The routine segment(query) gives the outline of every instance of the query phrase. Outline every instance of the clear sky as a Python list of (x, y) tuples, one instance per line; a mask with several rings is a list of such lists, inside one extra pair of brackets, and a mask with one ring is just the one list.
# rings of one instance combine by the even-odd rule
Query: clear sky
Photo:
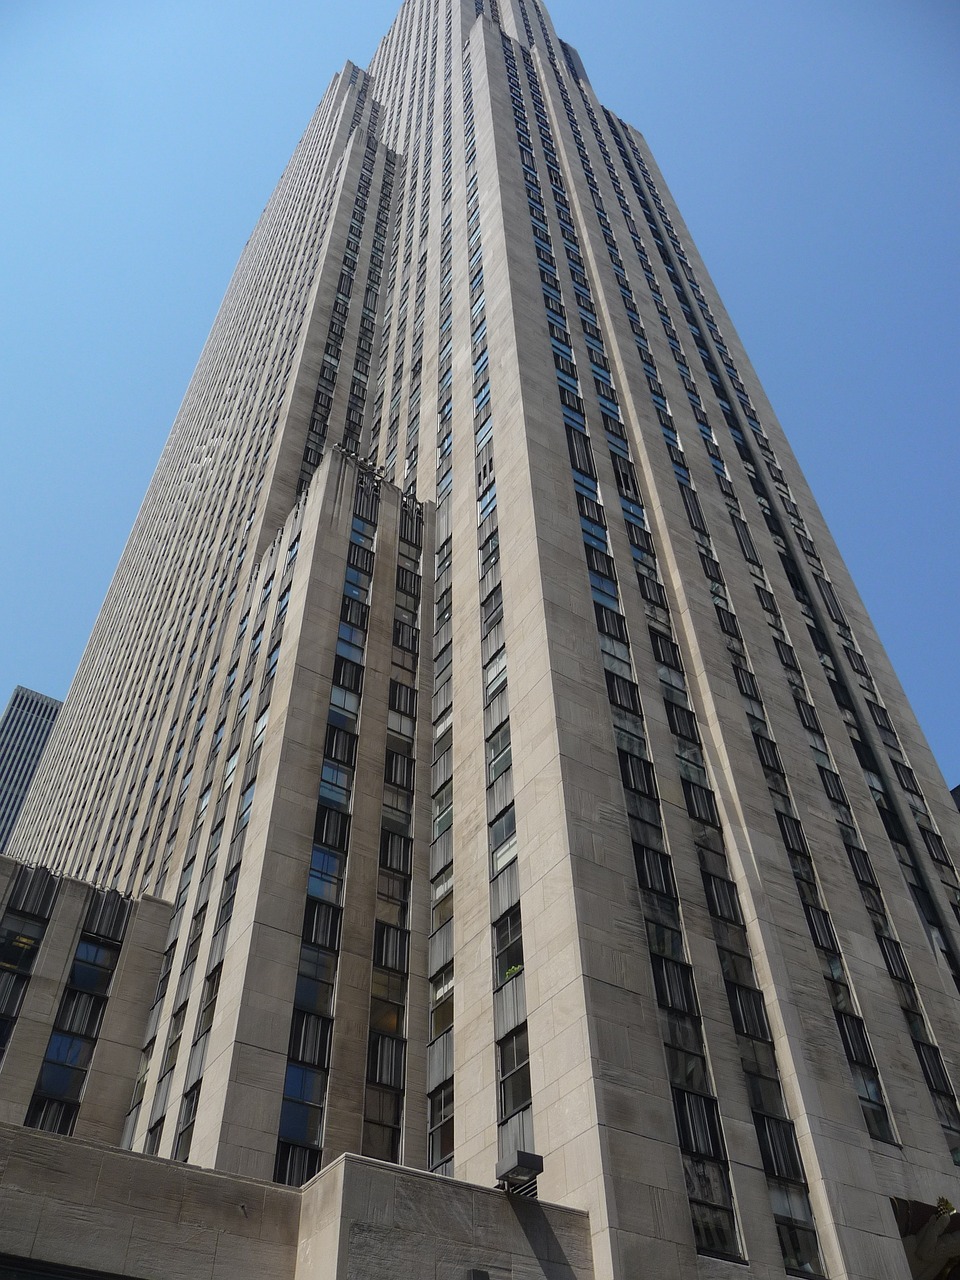
[[(645, 132), (804, 468), (950, 783), (960, 782), (960, 659), (957, 652), (960, 509), (960, 252), (960, 6), (949, 0), (555, 0), (549, 5), (561, 35), (580, 50), (600, 99)], [(0, 707), (17, 682), (63, 697), (240, 249), (332, 74), (347, 59), (366, 64), (399, 1), (270, 0), (1, 0), (0, 5), (0, 317), (0, 617)]]

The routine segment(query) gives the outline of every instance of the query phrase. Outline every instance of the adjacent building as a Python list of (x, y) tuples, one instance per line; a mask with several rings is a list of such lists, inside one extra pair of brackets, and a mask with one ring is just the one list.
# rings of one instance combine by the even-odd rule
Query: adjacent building
[[(164, 1240), (169, 1274), (381, 1276), (416, 1267), (430, 1277), (743, 1277), (909, 1278), (905, 1243), (940, 1199), (959, 1197), (960, 817), (804, 479), (642, 136), (603, 104), (539, 0), (406, 0), (367, 71), (348, 63), (332, 82), (241, 257), (10, 844), (0, 924), (1, 1112), (11, 1150), (0, 1192), (72, 1213), (88, 1265), (118, 1275), (157, 1275), (136, 1240)], [(217, 1238), (191, 1273), (188, 1186), (222, 1205)], [(11, 1244), (0, 1229), (0, 1251), (62, 1263), (42, 1226)], [(231, 1242), (256, 1201), (258, 1237), (286, 1247), (246, 1256)], [(101, 1163), (82, 1211), (72, 1201), (92, 1149)], [(97, 1258), (97, 1243), (119, 1230), (125, 1252)], [(341, 1252), (310, 1242), (335, 1223)], [(157, 1227), (158, 1202), (178, 1226)]]
[(62, 704), (58, 700), (17, 685), (0, 720), (0, 853), (3, 852), (56, 716)]

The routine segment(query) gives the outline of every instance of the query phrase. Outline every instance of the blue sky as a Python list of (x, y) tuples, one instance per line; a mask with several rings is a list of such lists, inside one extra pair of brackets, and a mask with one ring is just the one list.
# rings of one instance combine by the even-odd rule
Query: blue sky
[[(602, 100), (645, 132), (840, 545), (949, 782), (960, 783), (960, 663), (958, 659), (960, 300), (960, 7), (951, 0), (556, 0), (549, 6), (562, 36), (578, 47)], [(345, 6), (324, 0), (84, 0), (8, 0), (0, 9), (0, 166), (2, 170), (0, 478), (0, 706), (17, 682), (63, 697), (238, 254), (329, 78), (347, 57), (364, 65), (395, 13), (397, 0)]]

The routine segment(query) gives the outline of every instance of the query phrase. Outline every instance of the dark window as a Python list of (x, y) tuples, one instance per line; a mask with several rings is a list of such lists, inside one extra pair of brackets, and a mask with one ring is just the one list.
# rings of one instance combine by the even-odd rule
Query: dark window
[(808, 730), (822, 734), (822, 728), (815, 708), (808, 702), (805, 699), (795, 696), (794, 701), (801, 721)]
[(872, 717), (877, 727), (888, 732), (895, 732), (893, 724), (885, 708), (867, 699), (866, 703)]
[(620, 749), (618, 752), (623, 786), (654, 800), (658, 798), (656, 782), (653, 766), (648, 760)]
[(774, 771), (782, 775), (784, 772), (776, 743), (771, 739), (762, 734), (755, 732), (753, 736), (759, 758), (764, 767)]
[(800, 669), (796, 654), (792, 646), (779, 638), (775, 637), (774, 641), (779, 658), (783, 666), (791, 670), (799, 671)]
[(949, 1081), (940, 1051), (935, 1045), (919, 1041), (914, 1041), (914, 1046), (916, 1050), (926, 1082), (932, 1092), (953, 1097), (953, 1091)]
[(708, 788), (682, 777), (681, 782), (688, 812), (694, 819), (719, 828), (720, 821), (715, 799), (713, 792)]
[(356, 760), (357, 744), (357, 735), (333, 725), (328, 725), (326, 734), (325, 747), (325, 756), (330, 759), (353, 768)]
[(428, 1100), (428, 1166), (433, 1170), (452, 1156), (454, 1147), (454, 1087), (452, 1081), (448, 1081), (430, 1094)]
[(839, 625), (846, 625), (846, 619), (835, 590), (833, 584), (815, 573), (814, 578), (832, 620)]
[(755, 565), (760, 565), (761, 561), (756, 549), (748, 526), (744, 520), (738, 515), (731, 513), (731, 519), (743, 554), (746, 560)]
[(912, 794), (919, 795), (923, 795), (913, 770), (909, 766), (898, 760), (892, 760), (894, 770), (901, 785), (904, 789)]
[(854, 1015), (835, 1010), (835, 1015), (848, 1061), (854, 1064), (873, 1068), (875, 1063), (863, 1020)]
[(761, 701), (759, 686), (753, 673), (737, 664), (733, 664), (733, 669), (739, 690), (745, 696), (757, 701)]
[(668, 605), (665, 589), (658, 581), (647, 574), (638, 571), (638, 582), (641, 595), (645, 601), (661, 608), (666, 609)]
[(741, 634), (738, 622), (736, 616), (729, 610), (718, 604), (714, 604), (721, 629), (725, 634), (737, 639), (741, 639)]
[(686, 964), (654, 953), (651, 958), (657, 1000), (661, 1007), (675, 1010), (695, 1016), (698, 1010), (691, 968)]
[(869, 669), (862, 654), (848, 646), (844, 646), (844, 651), (853, 670), (859, 675), (869, 677)]
[(700, 552), (700, 559), (705, 575), (712, 581), (722, 584), (724, 580), (720, 566), (716, 559), (702, 550)]
[(390, 709), (407, 716), (415, 717), (417, 708), (417, 692), (415, 688), (392, 679), (390, 683), (389, 700)]
[(631, 680), (605, 669), (605, 675), (609, 700), (615, 706), (638, 715), (640, 711), (639, 693), (636, 685)]
[(585, 433), (568, 426), (567, 431), (568, 446), (571, 464), (575, 470), (579, 471), (591, 478), (595, 478), (596, 474), (590, 442)]
[(936, 861), (947, 866), (952, 865), (951, 860), (942, 837), (936, 832), (928, 828), (920, 827), (920, 831), (930, 856)]
[(523, 951), (520, 906), (515, 906), (503, 915), (494, 925), (494, 960), (496, 985), (501, 985), (521, 971), (523, 967)]
[(654, 655), (657, 661), (677, 671), (683, 671), (679, 647), (675, 643), (670, 636), (654, 628), (650, 628), (649, 632)]
[(668, 855), (650, 847), (634, 843), (634, 850), (638, 879), (641, 888), (669, 897), (676, 897), (670, 861)]
[(758, 989), (727, 981), (727, 993), (735, 1029), (738, 1034), (757, 1040), (770, 1040), (770, 1032), (766, 1017), (763, 996)]
[(829, 914), (822, 908), (806, 901), (803, 905), (812, 939), (817, 947), (834, 954), (839, 954), (839, 947)]
[(799, 821), (791, 815), (778, 812), (777, 817), (786, 848), (790, 851), (808, 855), (809, 852), (803, 829)]
[(531, 1090), (527, 1028), (524, 1024), (497, 1043), (497, 1051), (500, 1082), (499, 1088), (500, 1120), (505, 1119), (527, 1106), (531, 1100)]
[(680, 490), (689, 523), (695, 531), (706, 534), (708, 529), (699, 501), (697, 493), (689, 486), (685, 484), (680, 484)]
[(770, 591), (756, 584), (756, 589), (762, 608), (766, 611), (775, 616), (779, 616), (779, 610), (777, 606), (775, 598)]
[(846, 849), (856, 877), (860, 883), (877, 888), (878, 884), (867, 852), (858, 846), (847, 844)]
[(819, 773), (827, 796), (833, 801), (846, 806), (848, 802), (842, 782), (838, 774), (823, 766), (818, 766)]
[(386, 752), (384, 777), (386, 783), (411, 792), (414, 786), (415, 762), (413, 757), (389, 750)]
[(788, 1120), (756, 1112), (754, 1119), (765, 1172), (770, 1176), (800, 1183), (804, 1182), (804, 1174), (793, 1124)]
[(628, 638), (625, 620), (621, 614), (607, 607), (595, 602), (594, 606), (598, 630), (603, 634), (610, 636), (621, 642), (626, 643)]
[(725, 1160), (725, 1153), (721, 1133), (718, 1107), (715, 1098), (673, 1087), (674, 1107), (681, 1149), (689, 1154), (715, 1160)]
[(673, 701), (667, 701), (665, 705), (669, 724), (673, 733), (680, 737), (693, 742), (699, 742), (699, 736), (696, 718), (692, 711)]
[(896, 939), (883, 935), (878, 935), (878, 940), (888, 971), (893, 978), (899, 981), (910, 983), (912, 979), (901, 945)]
[(743, 924), (736, 887), (733, 881), (704, 872), (702, 873), (710, 914), (715, 917), (739, 925)]
[(335, 659), (333, 683), (352, 692), (360, 693), (362, 689), (363, 673), (363, 667), (358, 664), (338, 655)]

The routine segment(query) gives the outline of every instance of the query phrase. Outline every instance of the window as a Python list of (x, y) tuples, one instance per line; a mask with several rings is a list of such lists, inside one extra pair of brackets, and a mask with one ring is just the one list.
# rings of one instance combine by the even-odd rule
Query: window
[(814, 578), (832, 620), (840, 626), (847, 626), (847, 621), (832, 583), (831, 583), (814, 572)]
[(795, 696), (794, 699), (799, 717), (804, 726), (811, 731), (822, 735), (822, 728), (816, 710), (811, 704), (801, 697)]
[(756, 589), (759, 600), (763, 609), (772, 615), (779, 616), (779, 610), (777, 606), (775, 598), (771, 592), (757, 584)]
[(715, 604), (715, 608), (721, 629), (724, 633), (736, 639), (741, 639), (741, 634), (738, 622), (736, 616), (729, 610), (719, 604)]
[(673, 1087), (673, 1097), (675, 1114), (681, 1149), (688, 1154), (721, 1161), (725, 1160), (725, 1153), (721, 1134), (719, 1113), (716, 1101), (713, 1097)]
[(866, 704), (875, 723), (881, 730), (892, 733), (895, 732), (893, 724), (885, 708), (867, 699)]
[(77, 948), (69, 979), (70, 985), (76, 989), (98, 995), (107, 995), (119, 955), (119, 948), (103, 944), (82, 936)]
[(668, 701), (665, 703), (668, 722), (673, 733), (679, 737), (692, 742), (700, 742), (695, 714), (687, 708), (673, 701)]
[(734, 1026), (737, 1033), (752, 1039), (769, 1041), (771, 1037), (766, 1017), (763, 997), (760, 991), (752, 987), (727, 981), (726, 987)]
[(391, 679), (389, 696), (390, 702), (390, 709), (406, 716), (415, 717), (417, 709), (417, 692), (415, 688)]
[(199, 1081), (184, 1094), (180, 1111), (177, 1136), (173, 1152), (173, 1160), (187, 1161), (189, 1157), (195, 1118), (198, 1107), (201, 1085)]
[(500, 1120), (505, 1120), (528, 1105), (531, 1100), (531, 1090), (527, 1025), (523, 1024), (498, 1043), (499, 1095)]
[(638, 583), (641, 595), (646, 602), (663, 609), (667, 609), (667, 598), (665, 590), (661, 583), (646, 573), (638, 571)]
[(453, 991), (454, 971), (451, 963), (438, 972), (431, 982), (430, 1034), (431, 1040), (448, 1030), (453, 1023)]
[(638, 880), (641, 888), (673, 899), (676, 895), (669, 856), (651, 847), (634, 843), (634, 851)]
[(325, 757), (352, 768), (355, 764), (358, 740), (355, 734), (331, 724), (327, 726), (325, 745)]
[(675, 670), (683, 671), (679, 647), (675, 643), (670, 636), (654, 628), (650, 628), (649, 632), (654, 655), (658, 662)]
[(720, 566), (716, 559), (707, 553), (701, 550), (699, 554), (702, 567), (707, 578), (716, 583), (723, 584), (724, 580)]
[(805, 1180), (793, 1124), (788, 1120), (754, 1111), (754, 1119), (765, 1172), (770, 1176), (800, 1183)]
[(775, 636), (774, 641), (779, 658), (783, 666), (794, 671), (799, 671), (800, 667), (794, 650), (791, 645)]
[(753, 673), (745, 668), (735, 663), (733, 667), (736, 681), (741, 694), (758, 702), (761, 701), (759, 686)]
[(393, 643), (398, 649), (415, 654), (419, 652), (419, 632), (417, 628), (396, 618), (394, 622)]
[(651, 954), (655, 989), (658, 1003), (662, 1008), (671, 1009), (695, 1016), (699, 1013), (690, 965), (656, 954)]
[(912, 979), (901, 945), (896, 939), (883, 935), (876, 935), (887, 968), (890, 976), (899, 981), (910, 983)]
[(848, 646), (844, 646), (844, 651), (846, 654), (851, 667), (857, 674), (863, 677), (869, 677), (870, 674), (869, 669), (862, 654)]
[(688, 813), (692, 818), (717, 828), (721, 825), (714, 795), (710, 789), (683, 777), (681, 782)]
[(524, 965), (520, 908), (518, 904), (507, 912), (494, 924), (494, 964), (496, 985), (500, 986), (520, 972)]
[(605, 675), (609, 700), (613, 705), (636, 715), (640, 715), (640, 706), (638, 688), (632, 681), (609, 670), (605, 670)]
[(786, 848), (790, 851), (800, 853), (808, 856), (809, 852), (803, 830), (799, 821), (791, 815), (778, 812), (777, 817)]
[(653, 765), (646, 759), (621, 749), (618, 752), (623, 786), (656, 801), (658, 795)]
[(822, 765), (817, 767), (826, 793), (829, 799), (839, 804), (847, 806), (848, 802), (842, 782), (838, 774)]
[(904, 789), (912, 794), (919, 796), (922, 794), (919, 784), (912, 769), (901, 761), (894, 759), (892, 762), (894, 770), (901, 785)]
[(858, 846), (846, 844), (846, 849), (857, 880), (861, 883), (875, 888), (879, 887), (868, 856), (867, 852)]
[(746, 560), (750, 563), (759, 566), (761, 561), (756, 549), (747, 523), (738, 515), (731, 513), (731, 518), (741, 550)]
[(702, 875), (707, 898), (708, 908), (713, 917), (738, 925), (743, 925), (736, 886), (733, 882), (725, 878), (715, 876), (703, 871)]
[(29, 973), (46, 927), (44, 922), (30, 919), (16, 912), (7, 911), (0, 922), (0, 966), (22, 973)]
[(809, 930), (815, 945), (822, 950), (835, 954), (839, 954), (839, 947), (829, 914), (823, 908), (808, 902), (804, 902), (803, 906), (807, 918)]
[(595, 601), (594, 606), (598, 630), (603, 634), (611, 637), (623, 643), (628, 643), (628, 638), (625, 620), (621, 614)]
[(375, 923), (374, 944), (374, 964), (378, 967), (400, 973), (406, 972), (408, 966), (409, 934), (407, 930), (377, 919)]
[(782, 775), (784, 771), (776, 743), (771, 739), (762, 734), (755, 732), (753, 736), (759, 758), (764, 768), (772, 770)]
[(339, 655), (335, 657), (333, 683), (347, 690), (358, 694), (362, 691), (363, 675), (363, 666)]
[(386, 751), (384, 779), (388, 785), (395, 786), (407, 791), (412, 791), (414, 786), (415, 762), (414, 757), (391, 750)]
[(945, 866), (952, 866), (951, 860), (942, 837), (936, 832), (928, 828), (920, 827), (921, 834), (931, 858)]
[(592, 455), (590, 442), (585, 433), (568, 426), (567, 431), (568, 445), (571, 465), (576, 470), (593, 479), (597, 478)]
[(679, 487), (689, 523), (695, 531), (706, 534), (708, 530), (696, 492), (688, 485), (681, 483)]
[(940, 1051), (935, 1045), (915, 1040), (914, 1045), (927, 1085), (932, 1092), (953, 1098), (953, 1091), (949, 1081)]
[(454, 1147), (454, 1120), (453, 1116), (454, 1088), (452, 1081), (448, 1081), (429, 1095), (428, 1102), (428, 1167), (433, 1170), (452, 1156)]
[(288, 1054), (289, 1060), (312, 1066), (326, 1068), (328, 1064), (332, 1024), (330, 1020), (295, 1008), (293, 1016)]

